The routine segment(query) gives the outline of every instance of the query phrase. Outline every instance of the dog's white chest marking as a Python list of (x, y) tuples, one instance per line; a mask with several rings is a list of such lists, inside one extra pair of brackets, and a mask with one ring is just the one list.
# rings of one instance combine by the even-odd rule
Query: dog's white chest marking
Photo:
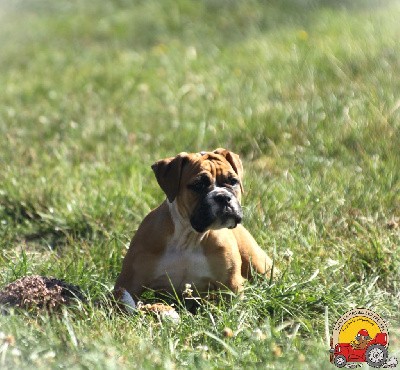
[(212, 282), (212, 273), (207, 259), (203, 251), (201, 244), (202, 235), (194, 232), (188, 223), (183, 220), (177, 213), (176, 205), (174, 201), (170, 206), (170, 210), (174, 221), (175, 228), (173, 236), (166, 246), (165, 252), (158, 261), (156, 266), (153, 283), (156, 289), (164, 289), (171, 290), (171, 284), (177, 290), (182, 289), (188, 283), (193, 285), (199, 290), (207, 289), (209, 282)]
[[(212, 276), (208, 261), (201, 249), (189, 247), (188, 249), (182, 250), (178, 248), (169, 248), (166, 253), (162, 256), (157, 265), (155, 277), (158, 282), (163, 281), (163, 284), (173, 285), (175, 289), (182, 289), (187, 282), (193, 285), (198, 289), (207, 289), (208, 282), (212, 281)], [(170, 286), (163, 286), (162, 288), (170, 290)]]

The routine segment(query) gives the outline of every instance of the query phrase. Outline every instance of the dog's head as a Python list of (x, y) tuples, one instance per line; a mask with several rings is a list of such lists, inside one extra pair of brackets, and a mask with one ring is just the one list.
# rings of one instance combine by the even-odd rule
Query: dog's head
[(158, 161), (152, 167), (160, 186), (167, 196), (169, 203), (175, 202), (181, 216), (189, 220), (192, 227), (198, 232), (203, 232), (210, 229), (233, 228), (242, 220), (243, 215), (240, 203), (243, 187), (242, 182), (243, 168), (238, 155), (220, 147), (212, 152), (191, 153), (181, 153), (176, 156)]

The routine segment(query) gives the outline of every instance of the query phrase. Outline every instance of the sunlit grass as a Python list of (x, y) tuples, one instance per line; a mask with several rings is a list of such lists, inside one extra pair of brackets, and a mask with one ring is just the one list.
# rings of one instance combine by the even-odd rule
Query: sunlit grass
[[(400, 87), (399, 6), (397, 2), (351, 1), (268, 1), (182, 1), (94, 2), (36, 0), (0, 4), (0, 287), (26, 274), (52, 275), (81, 286), (93, 300), (102, 298), (111, 289), (130, 240), (142, 218), (164, 198), (149, 167), (158, 159), (184, 151), (195, 151), (226, 147), (240, 154), (245, 166), (244, 224), (274, 259), (284, 275), (272, 285), (261, 279), (246, 288), (244, 300), (205, 304), (195, 317), (182, 310), (180, 324), (160, 323), (151, 317), (110, 315), (107, 310), (91, 305), (68, 310), (54, 317), (19, 314), (0, 318), (0, 368), (169, 368), (173, 367), (224, 368), (320, 368), (329, 366), (324, 321), (327, 307), (330, 324), (351, 306), (371, 307), (391, 322), (391, 352), (399, 351), (400, 201)], [(226, 326), (233, 330), (234, 337), (223, 336)]]

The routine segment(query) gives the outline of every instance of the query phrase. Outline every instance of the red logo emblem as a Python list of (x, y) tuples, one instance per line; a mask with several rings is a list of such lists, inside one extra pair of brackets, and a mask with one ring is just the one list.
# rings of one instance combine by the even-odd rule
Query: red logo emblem
[(397, 367), (398, 360), (395, 357), (389, 358), (388, 348), (389, 346), (389, 332), (386, 322), (377, 314), (371, 310), (362, 308), (358, 308), (347, 312), (336, 322), (331, 339), (330, 360), (333, 364), (340, 368), (355, 368), (360, 366), (365, 362), (370, 366), (376, 368), (392, 368)]

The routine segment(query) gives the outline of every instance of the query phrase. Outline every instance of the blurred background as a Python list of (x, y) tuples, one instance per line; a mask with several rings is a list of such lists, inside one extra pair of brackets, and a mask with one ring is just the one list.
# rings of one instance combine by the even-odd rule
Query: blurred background
[[(359, 142), (371, 154), (378, 149), (372, 137), (381, 132), (379, 114), (392, 120), (396, 117), (398, 57), (398, 4), (388, 1), (319, 1), (315, 0), (269, 1), (115, 1), (25, 1), (1, 2), (1, 38), (2, 132), (19, 142), (26, 139), (33, 153), (38, 142), (41, 150), (53, 156), (56, 147), (59, 154), (73, 162), (94, 156), (100, 161), (120, 151), (133, 154), (145, 147), (147, 154), (152, 151), (171, 154), (171, 149), (199, 150), (224, 145), (253, 158), (265, 154), (272, 155), (277, 148), (284, 156), (297, 145), (314, 147), (313, 153), (332, 158), (344, 155), (349, 161)], [(16, 145), (17, 154), (24, 156), (22, 145)], [(397, 141), (389, 140), (385, 145), (398, 145)], [(325, 140), (325, 131), (330, 133), (330, 140)]]

